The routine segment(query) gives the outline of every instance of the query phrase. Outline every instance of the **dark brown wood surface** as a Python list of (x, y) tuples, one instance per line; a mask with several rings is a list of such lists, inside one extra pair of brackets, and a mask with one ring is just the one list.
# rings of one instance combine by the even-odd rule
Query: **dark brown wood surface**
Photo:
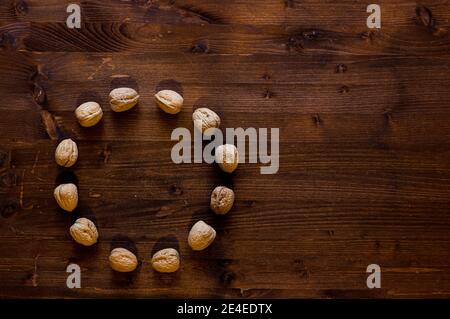
[[(82, 1), (82, 28), (74, 31), (65, 26), (67, 0), (1, 0), (0, 9), (0, 297), (282, 297), (349, 298), (450, 297), (450, 2), (445, 0), (381, 0), (382, 28), (376, 31), (366, 28), (366, 1), (263, 0)], [(280, 171), (274, 175), (260, 175), (259, 164), (242, 164), (230, 178), (210, 164), (173, 164), (170, 157), (172, 129), (180, 126), (192, 129), (191, 114), (196, 106), (206, 106), (220, 113), (224, 127), (280, 127)], [(78, 215), (93, 217), (100, 231), (100, 242), (90, 249), (73, 243), (67, 229)], [(137, 250), (141, 266), (133, 275), (115, 274), (107, 264), (110, 248), (121, 244)], [(118, 85), (138, 88), (142, 101), (133, 111), (113, 115), (106, 100), (110, 90)], [(178, 273), (164, 276), (153, 271), (149, 263), (153, 250), (167, 246), (179, 248), (183, 260)], [(205, 252), (192, 252), (187, 244), (188, 227), (201, 218), (217, 229), (217, 240)], [(159, 88), (179, 88), (186, 99), (183, 111), (176, 117), (166, 116), (154, 106), (153, 95)], [(79, 185), (80, 207), (71, 215), (58, 209), (51, 192), (60, 181), (74, 181)], [(209, 193), (218, 184), (232, 185), (237, 198), (233, 211), (219, 219), (209, 209)], [(79, 126), (72, 112), (81, 102), (97, 100), (106, 112), (100, 125), (87, 129)], [(80, 153), (77, 165), (70, 169), (60, 169), (53, 160), (58, 139), (69, 136), (78, 142)], [(82, 266), (82, 289), (66, 288), (66, 266), (72, 262)], [(382, 268), (382, 289), (366, 288), (366, 267), (374, 262)]]

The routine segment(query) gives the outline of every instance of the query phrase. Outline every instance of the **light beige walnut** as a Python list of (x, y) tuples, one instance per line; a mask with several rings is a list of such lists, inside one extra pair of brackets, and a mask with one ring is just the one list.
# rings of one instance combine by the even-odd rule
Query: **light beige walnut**
[(75, 114), (78, 121), (81, 126), (86, 127), (91, 127), (95, 125), (102, 119), (103, 113), (102, 109), (98, 103), (94, 102), (87, 102), (82, 104), (75, 110)]
[(184, 100), (182, 96), (176, 92), (171, 90), (163, 90), (158, 92), (155, 96), (155, 100), (157, 105), (165, 112), (169, 114), (176, 114), (180, 112), (182, 108)]
[(202, 221), (198, 221), (191, 229), (188, 236), (188, 243), (191, 248), (196, 251), (206, 249), (214, 240), (216, 236), (216, 231), (209, 225)]
[(110, 92), (109, 96), (109, 100), (111, 108), (114, 112), (123, 112), (128, 110), (134, 107), (138, 102), (140, 97), (136, 90), (129, 88), (116, 88)]
[(54, 191), (54, 196), (58, 204), (62, 209), (66, 211), (71, 212), (77, 207), (78, 201), (78, 195), (77, 186), (71, 183), (67, 183), (69, 184), (62, 184), (56, 187)]
[(78, 148), (76, 143), (71, 139), (63, 139), (58, 145), (55, 151), (55, 160), (58, 165), (65, 167), (69, 167), (73, 166), (76, 162), (78, 157)]
[(192, 118), (194, 122), (194, 126), (198, 129), (205, 135), (210, 135), (206, 130), (210, 129), (211, 128), (218, 128), (220, 125), (221, 121), (219, 116), (213, 111), (207, 108), (199, 108), (194, 111)]
[(211, 196), (210, 207), (216, 214), (223, 215), (229, 212), (233, 205), (235, 197), (234, 191), (224, 186), (218, 186), (212, 191)]
[(138, 266), (138, 262), (137, 258), (133, 253), (128, 250), (124, 248), (116, 248), (111, 251), (109, 258), (109, 262), (112, 269), (119, 272), (131, 272), (135, 270)]
[(163, 273), (170, 273), (174, 272), (178, 270), (180, 265), (180, 257), (178, 251), (172, 248), (167, 248), (159, 251), (154, 254), (151, 261), (152, 267), (157, 271)]
[(96, 243), (98, 239), (98, 232), (96, 227), (94, 223), (90, 220), (86, 218), (78, 218), (75, 222), (70, 228), (70, 233), (73, 239), (78, 243), (85, 246), (90, 246)]
[(239, 161), (239, 155), (237, 149), (234, 145), (230, 144), (225, 144), (217, 147), (215, 151), (215, 160), (216, 162), (222, 170), (228, 173), (232, 173), (237, 168)]

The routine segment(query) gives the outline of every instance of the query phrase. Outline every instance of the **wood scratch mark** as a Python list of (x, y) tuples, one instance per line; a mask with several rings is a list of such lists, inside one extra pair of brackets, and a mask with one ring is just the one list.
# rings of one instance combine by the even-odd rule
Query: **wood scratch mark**
[(9, 228), (13, 234), (14, 233), (16, 236), (18, 233), (18, 232), (16, 228), (10, 225)]
[(20, 187), (20, 193), (19, 200), (20, 208), (23, 209), (23, 205), (24, 189), (24, 182), (25, 170), (23, 170), (21, 178)]
[(417, 273), (415, 274), (423, 273), (427, 273), (442, 272), (442, 270), (441, 269), (433, 268), (412, 267), (411, 267), (386, 267), (385, 266), (384, 271), (392, 273)]
[(185, 60), (191, 65), (194, 65), (193, 61), (190, 59), (186, 53), (182, 52), (182, 55)]
[(55, 119), (52, 114), (51, 114), (46, 110), (42, 110), (41, 113), (41, 118), (45, 129), (47, 133), (51, 140), (57, 140), (61, 133)]
[(248, 288), (240, 288), (240, 293), (242, 297), (245, 297), (247, 291), (248, 291), (252, 290)]
[(11, 231), (12, 232), (16, 235), (24, 235), (24, 232), (19, 230), (13, 226), (11, 225), (9, 225), (9, 228)]
[(100, 198), (102, 195), (98, 193), (96, 193), (90, 192), (88, 196), (91, 198)]
[(31, 170), (31, 173), (34, 174), (34, 171), (38, 161), (40, 153), (40, 150), (38, 150), (37, 154), (36, 154), (34, 163)]
[(254, 11), (249, 4), (244, 3), (244, 7), (246, 8), (248, 14), (249, 13), (251, 15), (252, 19), (255, 19), (252, 21), (256, 21), (258, 18), (254, 13)]
[[(178, 5), (174, 2), (165, 7), (167, 8), (172, 8), (176, 10), (181, 16), (189, 19), (192, 18), (196, 19), (199, 22), (205, 22), (209, 24), (219, 24), (223, 23), (222, 19), (219, 17), (211, 14), (207, 12), (201, 10), (193, 6), (182, 6)], [(160, 9), (163, 6), (159, 6)]]
[(103, 159), (104, 164), (108, 164), (107, 163), (111, 155), (111, 146), (109, 144), (105, 144), (104, 148), (103, 149), (100, 154)]
[(34, 269), (33, 274), (31, 279), (33, 288), (38, 286), (38, 282), (37, 267), (37, 261), (40, 256), (41, 255), (37, 254), (34, 259)]
[(108, 65), (110, 68), (114, 70), (115, 69), (114, 65), (111, 64), (112, 60), (113, 59), (109, 57), (107, 58), (102, 58), (102, 62), (101, 63), (96, 69), (88, 78), (88, 80), (93, 80), (94, 78), (97, 74), (103, 67), (104, 65)]
[(114, 75), (109, 76), (112, 78), (127, 78), (131, 77), (129, 75), (121, 74), (116, 74)]
[(12, 150), (9, 150), (8, 155), (7, 164), (9, 168), (13, 168), (12, 161)]

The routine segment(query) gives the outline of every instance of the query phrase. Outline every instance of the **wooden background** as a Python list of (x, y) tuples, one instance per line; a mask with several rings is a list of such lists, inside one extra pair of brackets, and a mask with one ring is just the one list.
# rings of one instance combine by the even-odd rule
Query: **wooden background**
[[(0, 297), (276, 297), (350, 298), (450, 297), (450, 0), (378, 0), (382, 8), (382, 30), (368, 30), (366, 6), (374, 1), (260, 0), (174, 0), (170, 1), (110, 0), (79, 1), (82, 8), (82, 29), (70, 30), (65, 26), (67, 0), (1, 0), (0, 11)], [(206, 105), (220, 114), (224, 127), (280, 127), (280, 169), (277, 175), (261, 175), (257, 164), (242, 164), (230, 178), (213, 166), (205, 164), (173, 164), (170, 158), (170, 134), (175, 127), (192, 127), (192, 109)], [(79, 247), (71, 239), (67, 229), (77, 216), (89, 216), (99, 226), (100, 242), (92, 248)], [(133, 111), (113, 115), (106, 100), (110, 89), (120, 86), (130, 86), (140, 90), (141, 102)], [(109, 268), (107, 260), (111, 248), (121, 245), (137, 250), (141, 266), (134, 274), (116, 274)], [(179, 248), (183, 266), (176, 274), (164, 275), (152, 271), (148, 260), (156, 249), (168, 246)], [(207, 251), (193, 253), (187, 245), (188, 228), (200, 218), (217, 228), (217, 239)], [(209, 193), (218, 184), (232, 185), (238, 197), (233, 211), (221, 219), (209, 211)], [(185, 109), (177, 116), (167, 116), (154, 107), (153, 94), (161, 88), (177, 88), (185, 96)], [(63, 213), (52, 198), (53, 187), (63, 181), (74, 181), (79, 185), (80, 205), (74, 214)], [(57, 167), (53, 158), (58, 139), (69, 136), (77, 140), (80, 153), (77, 165), (67, 171)], [(106, 112), (99, 126), (85, 130), (78, 125), (73, 112), (80, 102), (96, 99)], [(66, 265), (75, 262), (82, 267), (82, 289), (66, 288)], [(366, 267), (374, 262), (382, 267), (382, 289), (366, 288)]]

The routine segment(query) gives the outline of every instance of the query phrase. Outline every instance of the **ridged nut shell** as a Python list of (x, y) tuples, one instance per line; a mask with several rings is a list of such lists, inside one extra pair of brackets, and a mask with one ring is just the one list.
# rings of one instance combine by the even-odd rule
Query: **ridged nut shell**
[(159, 251), (154, 254), (151, 261), (152, 267), (157, 271), (163, 273), (170, 273), (174, 272), (178, 270), (180, 265), (180, 257), (178, 251), (172, 248), (167, 248)]
[(128, 250), (124, 248), (116, 248), (111, 251), (109, 258), (109, 262), (112, 269), (119, 272), (131, 272), (135, 270), (138, 266), (138, 262), (137, 258), (133, 253)]
[(90, 246), (96, 243), (98, 239), (98, 232), (96, 227), (94, 223), (90, 220), (86, 218), (78, 218), (75, 222), (70, 228), (70, 233), (73, 239), (78, 243), (85, 246)]
[(191, 229), (188, 236), (188, 244), (192, 249), (197, 251), (206, 249), (214, 240), (216, 236), (216, 231), (209, 225), (202, 221), (198, 221)]
[(233, 190), (224, 186), (217, 186), (211, 194), (210, 207), (216, 214), (223, 215), (229, 212), (233, 205), (235, 199), (235, 195)]
[[(198, 129), (204, 134), (207, 129), (213, 128), (217, 128), (219, 127), (221, 122), (220, 118), (217, 113), (207, 108), (199, 108), (194, 111), (192, 118), (194, 122), (194, 126)], [(208, 134), (206, 133), (206, 135), (210, 135)]]
[(129, 88), (116, 88), (110, 92), (109, 96), (109, 100), (111, 108), (114, 112), (123, 112), (128, 110), (134, 107), (138, 103), (139, 99), (139, 95), (135, 89)]
[(58, 165), (65, 167), (69, 167), (73, 166), (76, 162), (78, 157), (78, 148), (76, 143), (71, 139), (63, 139), (58, 145), (55, 151), (55, 160)]
[(171, 90), (163, 90), (155, 94), (155, 99), (156, 103), (160, 109), (169, 114), (176, 114), (180, 112), (182, 108), (184, 100), (182, 96), (176, 92)]
[(78, 121), (81, 126), (86, 127), (91, 127), (95, 125), (102, 119), (103, 113), (102, 109), (98, 103), (94, 102), (87, 102), (82, 104), (75, 110), (75, 114)]
[(237, 149), (234, 145), (230, 144), (225, 144), (217, 147), (215, 151), (215, 161), (224, 172), (231, 173), (238, 167), (239, 159), (239, 155)]
[(77, 186), (71, 183), (67, 183), (69, 184), (62, 184), (56, 187), (54, 191), (54, 196), (58, 204), (62, 209), (66, 211), (71, 212), (77, 207), (78, 201), (78, 195)]

